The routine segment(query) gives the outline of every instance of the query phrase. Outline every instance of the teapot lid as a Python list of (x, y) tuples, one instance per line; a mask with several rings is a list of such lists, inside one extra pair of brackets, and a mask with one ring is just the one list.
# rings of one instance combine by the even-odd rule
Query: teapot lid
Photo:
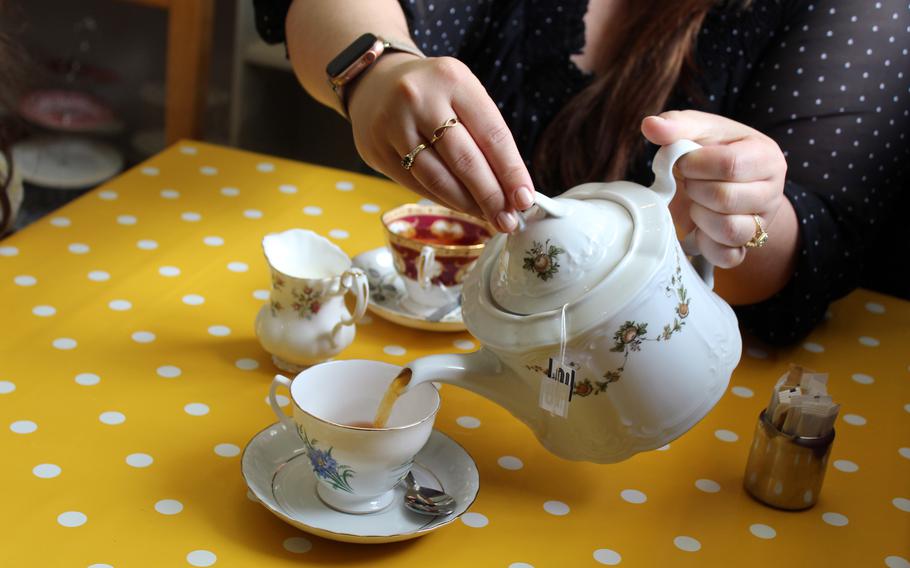
[(490, 274), (489, 286), (492, 297), (501, 309), (519, 315), (534, 314), (559, 308), (589, 292), (612, 271), (628, 252), (633, 232), (633, 220), (626, 208), (614, 201), (606, 199), (565, 197), (553, 199), (538, 194), (536, 205), (522, 215), (524, 222), (517, 231), (509, 235)]

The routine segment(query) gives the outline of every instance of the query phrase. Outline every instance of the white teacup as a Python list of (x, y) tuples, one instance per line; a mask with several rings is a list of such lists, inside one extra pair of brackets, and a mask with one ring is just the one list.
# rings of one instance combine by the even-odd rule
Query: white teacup
[[(343, 512), (359, 514), (379, 511), (390, 505), (394, 496), (393, 489), (409, 471), (414, 458), (429, 438), (440, 402), (436, 387), (430, 382), (408, 390), (395, 403), (386, 427), (381, 429), (370, 428), (382, 397), (402, 367), (382, 362), (363, 360), (340, 360), (316, 365), (300, 373), (292, 380), (280, 375), (275, 376), (269, 391), (269, 403), (284, 427), (298, 432), (311, 467), (317, 480), (317, 494), (326, 505)], [(293, 420), (282, 411), (276, 399), (276, 390), (280, 385), (289, 388), (293, 405)]]
[[(353, 342), (355, 335), (355, 323), (363, 317), (367, 307), (369, 295), (368, 282), (364, 273), (359, 269), (351, 267), (351, 260), (338, 246), (312, 231), (301, 229), (293, 229), (265, 236), (262, 245), (271, 273), (272, 287), (268, 303), (262, 306), (256, 318), (256, 333), (262, 345), (273, 357), (273, 362), (282, 370), (293, 372), (333, 357)], [(357, 299), (352, 315), (347, 309), (344, 298), (349, 292)]]

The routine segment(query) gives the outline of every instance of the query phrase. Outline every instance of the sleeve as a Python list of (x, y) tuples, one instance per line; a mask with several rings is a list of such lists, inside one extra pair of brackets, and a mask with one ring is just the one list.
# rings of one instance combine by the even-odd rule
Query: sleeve
[(910, 15), (906, 1), (850, 2), (849, 0), (800, 3), (760, 59), (737, 104), (736, 120), (753, 126), (773, 138), (781, 146), (789, 165), (784, 193), (794, 207), (799, 223), (798, 265), (787, 287), (769, 300), (736, 309), (744, 328), (771, 344), (793, 343), (808, 334), (824, 317), (829, 303), (861, 285), (889, 226), (898, 222), (898, 202), (907, 188), (910, 159), (908, 105), (910, 101), (910, 57), (907, 52)]
[(262, 39), (269, 44), (275, 44), (284, 42), (285, 38), (285, 23), (288, 11), (292, 0), (253, 0), (256, 29)]

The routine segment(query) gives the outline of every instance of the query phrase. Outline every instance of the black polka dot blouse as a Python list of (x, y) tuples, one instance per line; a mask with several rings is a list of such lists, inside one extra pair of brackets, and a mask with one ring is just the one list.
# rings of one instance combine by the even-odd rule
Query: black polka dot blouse
[[(824, 320), (829, 303), (862, 285), (910, 299), (910, 202), (910, 54), (910, 5), (907, 0), (753, 0), (748, 10), (717, 7), (706, 18), (695, 49), (702, 97), (673, 96), (667, 109), (695, 109), (725, 116), (764, 132), (778, 143), (789, 161), (785, 193), (798, 215), (800, 230), (798, 265), (788, 286), (768, 301), (736, 308), (743, 327), (772, 345), (796, 342)], [(586, 0), (400, 0), (415, 43), (429, 56), (455, 56), (467, 64), (485, 86), (507, 121), (526, 161), (532, 156), (535, 142), (562, 105), (593, 80), (569, 61), (583, 47)], [(255, 0), (259, 33), (269, 42), (284, 41), (284, 20), (290, 0)], [(650, 184), (650, 159), (646, 157), (631, 167), (628, 178)]]

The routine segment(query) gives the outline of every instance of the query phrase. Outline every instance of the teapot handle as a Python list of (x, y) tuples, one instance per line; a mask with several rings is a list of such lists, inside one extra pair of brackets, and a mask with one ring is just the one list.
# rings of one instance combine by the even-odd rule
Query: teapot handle
[[(675, 195), (677, 187), (676, 180), (672, 170), (679, 158), (694, 150), (701, 148), (700, 144), (687, 139), (681, 139), (671, 144), (661, 147), (655, 155), (652, 165), (652, 169), (655, 175), (655, 180), (650, 189), (662, 197), (668, 206)], [(713, 289), (714, 279), (713, 272), (714, 266), (696, 251), (690, 252), (695, 248), (694, 239), (686, 238), (684, 249), (693, 254), (692, 265), (709, 289)]]

